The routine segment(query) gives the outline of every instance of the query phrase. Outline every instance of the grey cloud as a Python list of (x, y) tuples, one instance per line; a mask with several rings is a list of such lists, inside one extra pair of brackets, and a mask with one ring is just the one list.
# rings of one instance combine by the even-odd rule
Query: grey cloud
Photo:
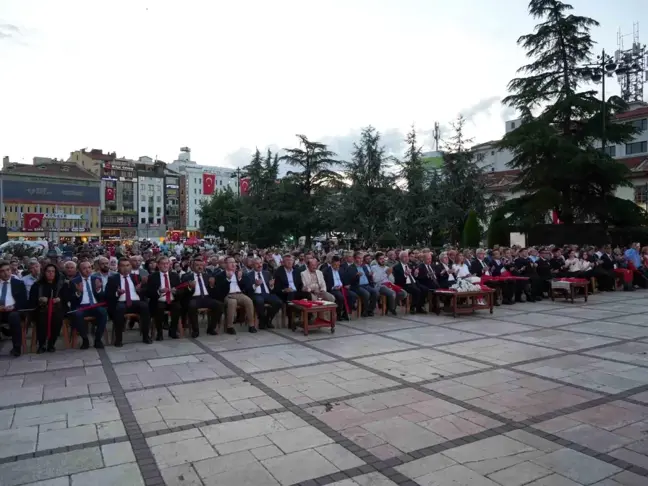
[(12, 38), (16, 37), (21, 33), (18, 27), (12, 24), (4, 23), (0, 23), (0, 39), (7, 38)]
[(488, 113), (495, 104), (500, 101), (500, 96), (491, 96), (493, 97), (486, 98), (479, 101), (475, 104), (460, 111), (460, 112), (467, 121), (473, 121), (475, 117), (483, 113)]

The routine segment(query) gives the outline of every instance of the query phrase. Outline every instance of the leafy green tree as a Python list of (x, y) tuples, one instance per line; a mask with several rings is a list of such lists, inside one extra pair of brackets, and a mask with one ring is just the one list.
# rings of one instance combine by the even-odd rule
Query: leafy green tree
[(219, 235), (219, 227), (223, 226), (225, 230), (223, 236), (230, 240), (236, 240), (237, 234), (238, 212), (240, 208), (240, 199), (229, 186), (223, 191), (217, 191), (208, 202), (202, 205), (200, 209), (200, 229), (205, 234)]
[(452, 125), (454, 132), (446, 144), (441, 171), (438, 192), (442, 197), (439, 206), (439, 214), (444, 232), (451, 242), (458, 242), (470, 211), (474, 211), (479, 220), (486, 220), (489, 208), (493, 205), (494, 196), (488, 193), (486, 189), (485, 171), (481, 164), (483, 159), (467, 147), (472, 141), (465, 137), (464, 131), (466, 120), (460, 115)]
[[(335, 160), (336, 154), (328, 149), (325, 144), (311, 141), (304, 135), (297, 135), (299, 146), (295, 148), (283, 149), (286, 153), (278, 159), (301, 170), (298, 171), (289, 171), (285, 178), (285, 192), (294, 198), (290, 200), (295, 225), (296, 237), (305, 236), (307, 247), (311, 244), (312, 237), (328, 229), (326, 223), (328, 218), (326, 200), (334, 191), (338, 191), (341, 187), (341, 176), (332, 169), (339, 162)], [(290, 183), (294, 186), (295, 190), (291, 190)]]
[(477, 214), (474, 210), (471, 210), (466, 221), (463, 229), (462, 242), (464, 248), (476, 248), (480, 243), (480, 227), (478, 219)]
[[(594, 42), (590, 34), (591, 28), (600, 25), (594, 19), (571, 14), (572, 6), (559, 0), (530, 0), (529, 13), (540, 21), (533, 33), (519, 37), (518, 42), (526, 51), (531, 62), (518, 70), (523, 76), (513, 79), (509, 84), (510, 95), (503, 102), (519, 111), (522, 118), (521, 126), (505, 135), (498, 147), (513, 152), (512, 168), (520, 170), (517, 191), (524, 194), (508, 205), (513, 219), (524, 219), (528, 214), (549, 213), (555, 209), (564, 225), (595, 220), (605, 224), (628, 219), (627, 215), (618, 214), (621, 208), (629, 209), (627, 204), (619, 203), (614, 195), (617, 188), (628, 184), (629, 170), (599, 149), (600, 141), (604, 139), (614, 145), (629, 141), (635, 130), (627, 124), (612, 123), (612, 116), (628, 107), (619, 97), (612, 97), (603, 104), (592, 90), (578, 90), (584, 79), (584, 71), (581, 66), (591, 60)], [(635, 207), (630, 213), (641, 221), (645, 214)]]

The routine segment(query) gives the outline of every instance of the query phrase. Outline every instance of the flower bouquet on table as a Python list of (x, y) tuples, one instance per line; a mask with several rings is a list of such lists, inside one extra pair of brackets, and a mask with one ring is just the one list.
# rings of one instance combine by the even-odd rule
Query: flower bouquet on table
[[(480, 292), (483, 290), (481, 285), (473, 283), (467, 279), (460, 279), (455, 284), (450, 287), (450, 289), (455, 291), (459, 293), (476, 292)], [(478, 305), (485, 305), (485, 302), (483, 298), (479, 298), (477, 302)]]

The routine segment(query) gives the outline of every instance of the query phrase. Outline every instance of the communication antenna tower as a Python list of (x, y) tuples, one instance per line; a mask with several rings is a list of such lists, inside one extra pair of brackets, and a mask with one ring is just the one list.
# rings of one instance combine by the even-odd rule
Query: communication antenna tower
[(440, 131), (439, 123), (435, 122), (434, 124), (433, 137), (435, 144), (435, 151), (439, 151)]
[(624, 49), (624, 37), (629, 37), (630, 34), (623, 35), (620, 28), (617, 35), (617, 43), (618, 47), (615, 53), (615, 61), (618, 67), (615, 71), (621, 90), (621, 98), (628, 103), (643, 101), (643, 88), (644, 84), (648, 79), (648, 58), (646, 54), (646, 45), (640, 43), (639, 36), (639, 22), (633, 23), (632, 44), (630, 48)]

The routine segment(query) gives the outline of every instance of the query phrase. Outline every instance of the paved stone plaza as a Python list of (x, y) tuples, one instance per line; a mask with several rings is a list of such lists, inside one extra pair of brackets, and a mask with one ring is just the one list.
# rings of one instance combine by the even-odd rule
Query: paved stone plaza
[(357, 320), (339, 325), (334, 336), (322, 329), (306, 337), (286, 329), (165, 341), (148, 346), (136, 343), (137, 331), (126, 333), (132, 342), (120, 348), (61, 351), (9, 360), (6, 339), (0, 361), (0, 485), (76, 486), (197, 485), (239, 486), (308, 485), (362, 486), (424, 485), (445, 486), (578, 486), (646, 486), (648, 480), (648, 291), (595, 294), (588, 303), (543, 302), (496, 308), (494, 314), (483, 313), (461, 318), (414, 315)]

